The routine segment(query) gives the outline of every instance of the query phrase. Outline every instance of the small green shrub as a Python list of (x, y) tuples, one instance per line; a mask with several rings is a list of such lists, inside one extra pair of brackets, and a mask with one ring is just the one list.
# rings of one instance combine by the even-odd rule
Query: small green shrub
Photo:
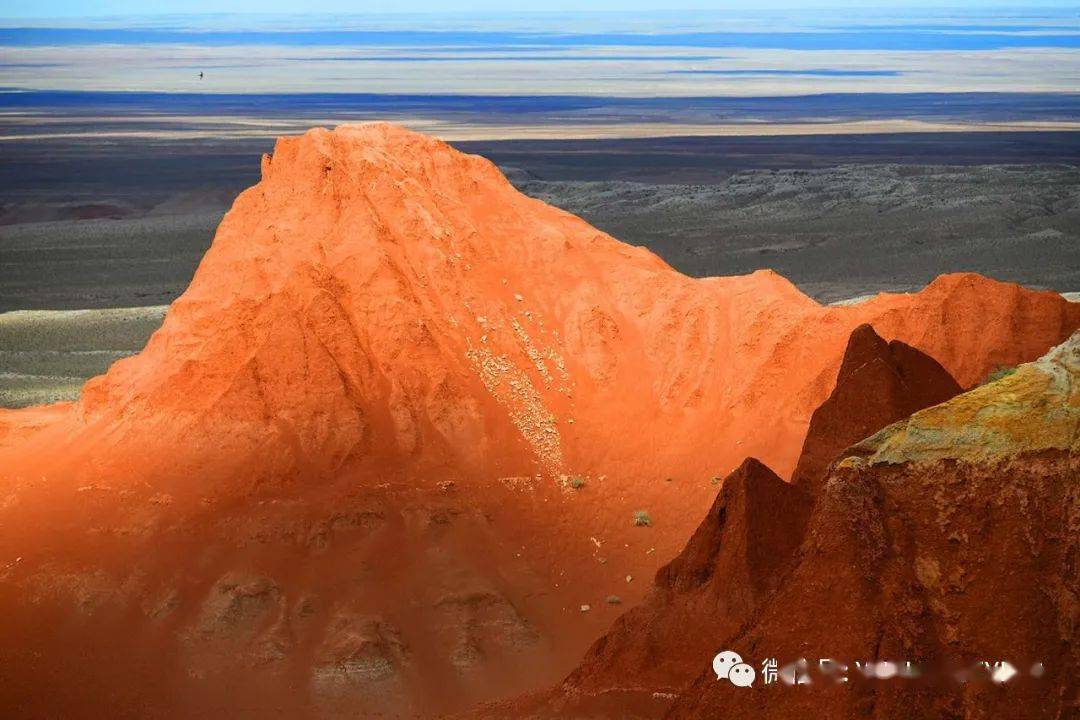
[(583, 477), (575, 475), (570, 478), (569, 483), (570, 487), (576, 490), (583, 488), (586, 484), (586, 483)]
[(605, 601), (609, 604), (621, 604), (621, 598), (616, 595), (608, 595)]
[(1015, 373), (1018, 367), (1010, 366), (999, 365), (993, 370), (992, 370), (981, 384), (984, 385), (998, 381)]
[(644, 510), (639, 510), (634, 512), (633, 519), (635, 526), (644, 527), (651, 526), (652, 522), (648, 512)]

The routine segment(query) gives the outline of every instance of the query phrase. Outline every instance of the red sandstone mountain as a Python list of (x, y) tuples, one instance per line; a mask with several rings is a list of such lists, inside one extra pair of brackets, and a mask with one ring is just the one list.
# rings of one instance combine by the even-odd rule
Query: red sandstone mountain
[[(391, 125), (323, 129), (279, 141), (259, 183), (238, 196), (193, 280), (143, 351), (88, 383), (79, 402), (0, 414), (0, 704), (24, 715), (83, 715), (92, 696), (98, 713), (125, 716), (283, 712), (286, 716), (442, 712), (512, 691), (551, 685), (620, 612), (605, 596), (636, 603), (655, 569), (676, 554), (709, 506), (718, 477), (752, 454), (785, 476), (793, 469), (812, 411), (828, 396), (849, 332), (863, 322), (934, 357), (965, 387), (997, 367), (1035, 358), (1080, 325), (1080, 305), (969, 274), (941, 277), (918, 294), (881, 296), (853, 307), (821, 307), (774, 273), (696, 280), (680, 275), (646, 250), (624, 245), (566, 213), (518, 194), (489, 162)], [(633, 525), (636, 510), (647, 510), (652, 527)]]
[(867, 324), (854, 329), (848, 342), (834, 389), (826, 401), (813, 413), (802, 451), (791, 481), (813, 492), (823, 479), (826, 470), (845, 448), (885, 427), (922, 409), (939, 404), (960, 393), (961, 388), (945, 369), (931, 357), (898, 340), (887, 343)]

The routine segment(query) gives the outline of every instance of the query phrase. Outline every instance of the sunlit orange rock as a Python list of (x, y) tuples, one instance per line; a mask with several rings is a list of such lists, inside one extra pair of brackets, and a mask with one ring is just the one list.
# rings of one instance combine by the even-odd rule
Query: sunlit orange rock
[[(882, 295), (854, 307), (821, 307), (773, 272), (708, 280), (683, 277), (647, 250), (625, 245), (568, 214), (517, 193), (490, 162), (388, 124), (370, 124), (282, 139), (263, 161), (263, 180), (237, 197), (196, 274), (144, 351), (88, 383), (78, 403), (0, 413), (0, 631), (8, 698), (30, 715), (72, 714), (101, 683), (127, 683), (99, 713), (166, 707), (198, 713), (224, 707), (271, 708), (285, 713), (442, 712), (498, 695), (555, 683), (621, 611), (603, 599), (614, 593), (628, 606), (643, 597), (647, 577), (679, 551), (710, 505), (719, 478), (752, 455), (786, 478), (794, 468), (811, 414), (830, 393), (850, 331), (864, 323), (933, 357), (965, 387), (999, 366), (1034, 359), (1080, 325), (1080, 308), (1056, 296), (965, 274), (941, 277), (916, 295)], [(637, 510), (648, 511), (651, 527), (633, 525)]]

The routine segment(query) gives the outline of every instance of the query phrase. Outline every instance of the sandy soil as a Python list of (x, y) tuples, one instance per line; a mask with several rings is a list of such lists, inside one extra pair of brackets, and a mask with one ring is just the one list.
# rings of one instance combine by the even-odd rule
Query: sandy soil
[(16, 311), (0, 314), (0, 407), (23, 407), (77, 398), (85, 379), (104, 373), (116, 359), (131, 355), (142, 349), (151, 333), (159, 327), (167, 307), (158, 306), (117, 309), (68, 311)]
[[(400, 125), (449, 141), (611, 139), (682, 137), (756, 137), (904, 133), (1025, 132), (1037, 131), (1072, 132), (1080, 130), (1080, 122), (1064, 121), (966, 122), (933, 122), (903, 119), (829, 122), (761, 123), (752, 122), (695, 124), (683, 123), (601, 123), (552, 125), (548, 123), (503, 125), (497, 124), (482, 125), (415, 118), (400, 118)], [(272, 122), (253, 118), (228, 118), (223, 127), (211, 129), (181, 128), (170, 130), (141, 128), (136, 123), (129, 129), (62, 132), (0, 134), (0, 141), (5, 143), (63, 139), (99, 140), (104, 139), (185, 140), (274, 138), (284, 133), (300, 132), (314, 124), (308, 117)], [(222, 118), (197, 118), (206, 121), (222, 122)], [(332, 125), (334, 121), (327, 121), (319, 124)]]

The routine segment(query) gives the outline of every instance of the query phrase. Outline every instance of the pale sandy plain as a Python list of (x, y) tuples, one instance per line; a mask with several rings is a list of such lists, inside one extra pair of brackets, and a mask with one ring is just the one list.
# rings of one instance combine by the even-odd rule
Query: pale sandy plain
[[(403, 126), (447, 141), (615, 139), (685, 137), (771, 137), (913, 133), (1012, 132), (1071, 132), (1080, 130), (1080, 122), (1063, 121), (965, 122), (930, 122), (906, 119), (799, 123), (757, 123), (753, 122), (708, 124), (650, 123), (565, 124), (554, 127), (549, 124), (482, 125), (406, 117), (393, 120)], [(109, 118), (112, 123), (129, 122), (133, 127), (129, 129), (102, 131), (27, 133), (0, 134), (0, 143), (40, 140), (79, 139), (107, 140), (112, 139), (165, 140), (270, 138), (300, 132), (313, 125), (331, 127), (350, 124), (329, 119), (313, 122), (303, 119), (269, 121), (257, 118), (215, 117), (194, 117), (185, 121), (214, 123), (213, 129), (183, 128), (168, 130), (139, 128), (148, 118)], [(38, 124), (37, 118), (22, 116), (21, 122)]]

